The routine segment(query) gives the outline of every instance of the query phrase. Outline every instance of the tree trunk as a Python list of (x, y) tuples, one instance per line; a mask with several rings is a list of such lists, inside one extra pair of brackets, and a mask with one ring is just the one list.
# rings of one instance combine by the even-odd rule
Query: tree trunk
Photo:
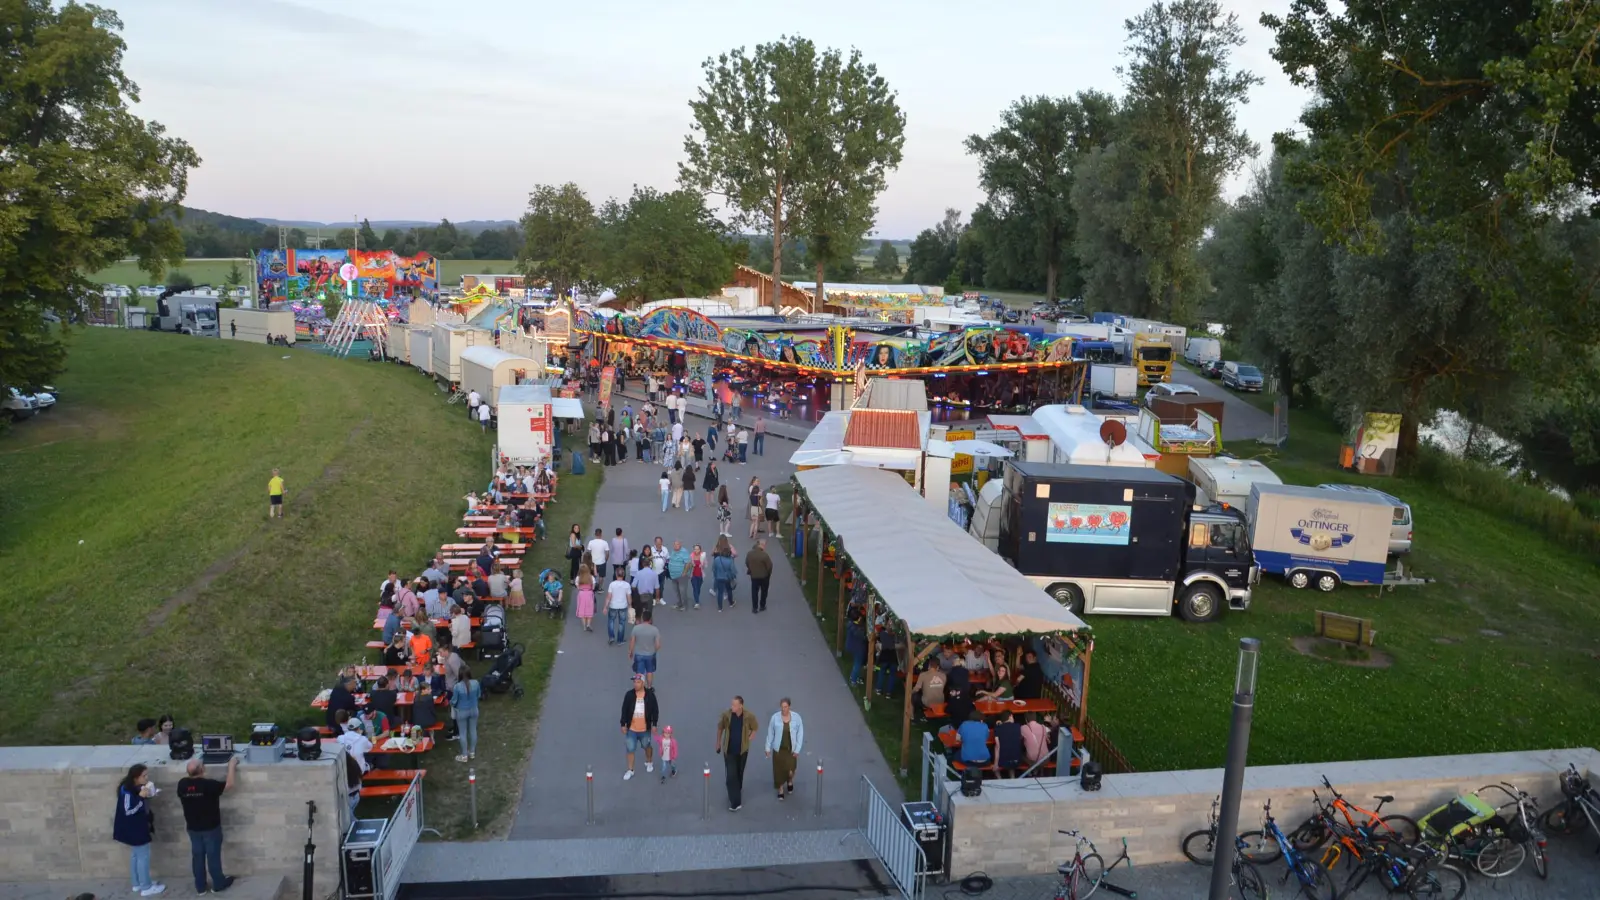
[(1057, 292), (1058, 272), (1059, 264), (1055, 261), (1051, 261), (1047, 267), (1046, 297), (1048, 302), (1053, 303), (1057, 300)]
[(1408, 474), (1415, 464), (1419, 447), (1419, 427), (1423, 396), (1426, 384), (1422, 379), (1418, 379), (1405, 390), (1402, 411), (1402, 421), (1398, 439), (1396, 465), (1397, 474)]
[(779, 182), (774, 200), (773, 225), (772, 300), (773, 314), (780, 314), (782, 307), (782, 247), (784, 238), (782, 217), (783, 205), (783, 184)]
[(813, 309), (813, 313), (820, 313), (825, 311), (824, 288), (825, 266), (820, 260), (815, 267), (815, 283)]

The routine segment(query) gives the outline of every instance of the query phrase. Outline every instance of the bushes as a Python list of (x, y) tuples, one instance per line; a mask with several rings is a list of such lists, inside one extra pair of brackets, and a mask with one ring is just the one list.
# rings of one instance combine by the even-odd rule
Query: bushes
[(1424, 446), (1419, 449), (1414, 475), (1436, 486), (1455, 499), (1476, 508), (1488, 510), (1541, 531), (1545, 536), (1569, 549), (1592, 556), (1600, 556), (1600, 520), (1586, 516), (1584, 510), (1600, 506), (1593, 497), (1580, 498), (1578, 502), (1568, 502), (1540, 485), (1520, 481), (1497, 468), (1460, 459), (1435, 448)]

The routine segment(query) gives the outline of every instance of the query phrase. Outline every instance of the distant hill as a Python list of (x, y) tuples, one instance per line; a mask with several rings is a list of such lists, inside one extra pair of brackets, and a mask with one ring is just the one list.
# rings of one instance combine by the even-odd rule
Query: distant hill
[(182, 207), (180, 222), (191, 229), (198, 229), (205, 225), (217, 230), (258, 235), (267, 226), (263, 220), (242, 218), (191, 207)]
[[(253, 219), (263, 225), (305, 228), (339, 229), (354, 226), (353, 221), (331, 222), (320, 222), (308, 220), (281, 220), (269, 218)], [(468, 221), (452, 221), (459, 233), (473, 234), (490, 229), (501, 229), (517, 225), (517, 220), (466, 220)], [(391, 228), (404, 231), (412, 228), (431, 227), (439, 224), (438, 220), (371, 220), (371, 227), (380, 232)]]

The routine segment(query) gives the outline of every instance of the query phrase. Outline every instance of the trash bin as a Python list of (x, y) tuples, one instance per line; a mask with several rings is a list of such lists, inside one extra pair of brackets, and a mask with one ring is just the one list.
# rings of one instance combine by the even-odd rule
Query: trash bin
[(945, 818), (934, 803), (925, 801), (902, 803), (902, 820), (915, 838), (924, 853), (927, 875), (939, 883), (945, 882), (945, 863), (947, 844), (948, 824)]

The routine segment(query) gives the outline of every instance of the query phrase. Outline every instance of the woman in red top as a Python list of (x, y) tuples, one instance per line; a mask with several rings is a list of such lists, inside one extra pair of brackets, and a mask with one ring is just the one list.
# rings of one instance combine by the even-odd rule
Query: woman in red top
[(690, 578), (694, 600), (694, 605), (697, 610), (700, 605), (701, 589), (704, 581), (706, 557), (701, 545), (695, 544), (690, 555)]

